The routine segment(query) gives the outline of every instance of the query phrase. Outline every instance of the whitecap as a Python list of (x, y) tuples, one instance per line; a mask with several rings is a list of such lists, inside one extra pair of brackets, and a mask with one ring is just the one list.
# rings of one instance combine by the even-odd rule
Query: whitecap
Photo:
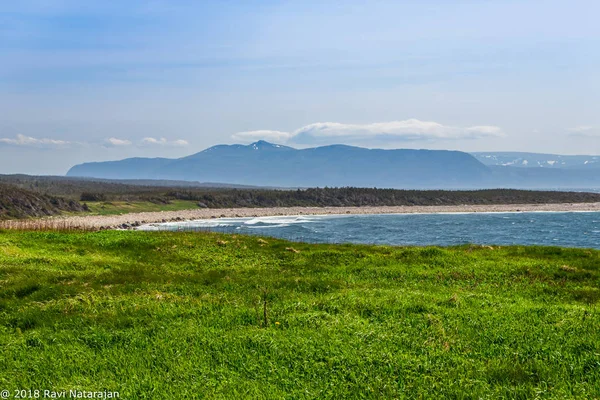
[(289, 224), (284, 223), (280, 224), (267, 225), (253, 226), (245, 226), (246, 229), (263, 229), (274, 228), (287, 227), (291, 225)]
[(314, 220), (303, 216), (291, 216), (289, 217), (257, 217), (243, 222), (243, 225), (255, 225), (262, 224), (271, 225), (292, 224), (296, 224), (309, 223), (314, 222)]
[(187, 221), (175, 222), (157, 223), (142, 225), (137, 228), (137, 230), (147, 231), (168, 230), (184, 230), (198, 228), (196, 229), (211, 228), (223, 228), (236, 226), (233, 224), (227, 223), (223, 220), (213, 219), (215, 220), (205, 220)]

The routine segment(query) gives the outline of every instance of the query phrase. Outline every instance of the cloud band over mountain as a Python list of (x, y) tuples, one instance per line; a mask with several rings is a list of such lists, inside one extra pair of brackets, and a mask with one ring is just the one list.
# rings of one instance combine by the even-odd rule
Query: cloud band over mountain
[(180, 139), (174, 140), (169, 140), (165, 138), (158, 138), (146, 137), (139, 141), (134, 143), (132, 140), (113, 137), (105, 139), (104, 142), (78, 142), (47, 138), (37, 138), (19, 134), (12, 138), (0, 138), (0, 145), (38, 148), (65, 148), (81, 146), (102, 146), (107, 148), (136, 146), (141, 147), (153, 146), (176, 147), (184, 147), (189, 145), (188, 141)]
[(12, 138), (0, 138), (0, 145), (4, 144), (5, 145), (42, 148), (47, 147), (62, 147), (67, 146), (73, 144), (68, 141), (55, 139), (45, 138), (36, 138), (19, 134)]
[(184, 147), (189, 145), (188, 141), (180, 139), (174, 140), (169, 140), (163, 137), (161, 138), (146, 137), (136, 143), (128, 139), (124, 139), (112, 137), (106, 140), (104, 146), (107, 147), (124, 147), (131, 146), (135, 145), (141, 147), (155, 146), (176, 147)]
[(261, 139), (283, 143), (292, 143), (309, 145), (320, 144), (347, 143), (358, 143), (367, 141), (381, 144), (408, 141), (454, 140), (465, 139), (475, 139), (504, 136), (504, 132), (498, 126), (488, 126), (456, 127), (444, 125), (436, 122), (424, 121), (416, 119), (407, 119), (409, 120), (372, 123), (368, 124), (348, 124), (332, 122), (315, 123), (304, 126), (293, 132), (288, 132), (272, 130), (262, 130), (239, 132), (231, 136), (233, 139), (246, 142), (250, 142)]
[(188, 145), (188, 141), (180, 139), (172, 141), (170, 141), (163, 137), (158, 139), (150, 137), (147, 137), (142, 140), (142, 145), (154, 145), (165, 146), (180, 147), (184, 147)]

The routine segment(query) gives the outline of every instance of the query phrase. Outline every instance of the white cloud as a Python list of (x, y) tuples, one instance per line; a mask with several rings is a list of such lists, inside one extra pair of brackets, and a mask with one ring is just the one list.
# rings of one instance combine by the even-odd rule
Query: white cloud
[[(181, 139), (170, 141), (165, 138), (159, 138), (147, 137), (136, 143), (136, 145), (141, 147), (148, 146), (157, 146), (180, 147), (184, 147), (190, 145), (187, 141)], [(126, 139), (121, 139), (112, 137), (105, 140), (105, 147), (123, 147), (130, 146), (134, 144), (132, 140)]]
[(503, 132), (500, 127), (494, 126), (475, 126), (466, 129), (467, 132), (473, 135), (472, 138), (478, 138), (488, 136), (502, 137), (505, 136)]
[(434, 122), (415, 119), (407, 119), (409, 120), (372, 123), (368, 124), (348, 124), (332, 122), (313, 123), (305, 126), (293, 132), (287, 132), (264, 130), (241, 132), (235, 134), (231, 137), (237, 140), (252, 141), (261, 139), (302, 144), (361, 143), (392, 143), (406, 141), (456, 140), (465, 139), (477, 139), (489, 137), (501, 137), (505, 136), (500, 127), (491, 126), (453, 127)]
[(107, 139), (106, 140), (106, 144), (109, 146), (119, 147), (120, 146), (128, 146), (132, 145), (132, 141), (125, 139), (120, 139), (112, 137)]
[(189, 144), (189, 142), (185, 140), (181, 139), (179, 139), (172, 142), (171, 142), (173, 146), (182, 147), (188, 146)]
[(592, 126), (580, 126), (568, 129), (569, 133), (570, 136), (585, 137), (599, 137), (600, 135), (600, 130), (596, 129)]
[(184, 147), (189, 145), (189, 142), (185, 140), (180, 139), (172, 141), (167, 140), (166, 138), (162, 138), (158, 139), (150, 137), (147, 137), (142, 140), (141, 144), (144, 145), (156, 145), (163, 146), (180, 147)]
[(250, 141), (250, 142), (263, 139), (264, 140), (276, 142), (284, 142), (291, 138), (291, 134), (287, 132), (269, 130), (259, 130), (253, 131), (239, 132), (231, 136), (234, 139), (244, 141)]
[(184, 147), (189, 145), (188, 141), (181, 139), (171, 141), (164, 138), (158, 138), (147, 137), (140, 141), (134, 143), (132, 140), (112, 137), (106, 139), (102, 142), (75, 142), (63, 140), (46, 138), (36, 138), (20, 134), (12, 138), (0, 138), (0, 146), (3, 145), (42, 148), (54, 148), (80, 146), (102, 146), (107, 148), (120, 147), (126, 147), (134, 145), (141, 147), (150, 146)]
[(72, 143), (68, 141), (54, 139), (44, 138), (35, 138), (19, 134), (14, 138), (0, 138), (0, 144), (28, 147), (59, 147), (66, 146)]

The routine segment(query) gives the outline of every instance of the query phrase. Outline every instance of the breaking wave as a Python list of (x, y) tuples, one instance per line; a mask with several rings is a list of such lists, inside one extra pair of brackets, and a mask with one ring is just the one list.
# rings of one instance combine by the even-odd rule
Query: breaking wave
[(517, 213), (409, 214), (364, 215), (282, 216), (270, 217), (228, 218), (145, 225), (137, 229), (148, 230), (195, 231), (211, 231), (276, 237), (289, 240), (319, 243), (353, 243), (399, 245), (456, 245), (470, 243), (496, 245), (550, 245), (555, 246), (600, 248), (600, 241), (598, 237), (600, 230), (599, 213), (590, 212), (556, 213), (525, 212)]

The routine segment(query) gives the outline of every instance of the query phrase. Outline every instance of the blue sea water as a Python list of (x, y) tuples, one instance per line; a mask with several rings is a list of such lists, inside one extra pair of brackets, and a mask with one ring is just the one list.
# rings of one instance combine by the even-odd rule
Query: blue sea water
[(317, 243), (350, 243), (424, 246), (429, 245), (447, 246), (471, 243), (475, 244), (504, 245), (544, 245), (600, 249), (600, 212), (521, 212), (515, 213), (414, 214), (353, 215), (300, 216), (245, 218), (227, 218), (146, 225), (139, 228), (143, 230), (213, 231), (276, 237), (290, 240)]

